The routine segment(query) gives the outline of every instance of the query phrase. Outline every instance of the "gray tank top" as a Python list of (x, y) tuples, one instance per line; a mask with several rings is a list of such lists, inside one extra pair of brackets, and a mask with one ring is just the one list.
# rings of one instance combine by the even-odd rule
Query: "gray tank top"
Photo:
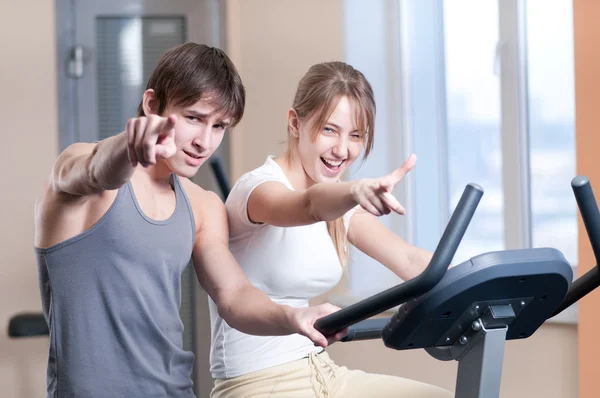
[(181, 296), (181, 275), (190, 261), (195, 231), (193, 212), (177, 176), (173, 175), (173, 184), (176, 195), (176, 209), (170, 218), (159, 221), (148, 218), (139, 206), (130, 183), (120, 188), (113, 204), (104, 216), (89, 230), (49, 248), (36, 248), (43, 311), (50, 330), (50, 342), (47, 372), (47, 397), (145, 397), (194, 397), (191, 375), (195, 355), (182, 349), (183, 324), (179, 315)]

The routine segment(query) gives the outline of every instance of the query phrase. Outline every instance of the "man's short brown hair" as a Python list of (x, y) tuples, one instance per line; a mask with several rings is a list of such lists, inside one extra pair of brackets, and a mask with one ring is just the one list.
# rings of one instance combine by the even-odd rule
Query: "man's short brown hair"
[[(216, 111), (225, 117), (232, 119), (228, 126), (235, 126), (243, 116), (245, 104), (245, 89), (236, 68), (223, 50), (205, 45), (190, 42), (170, 48), (161, 58), (149, 79), (146, 89), (154, 89), (157, 105), (156, 113), (161, 115), (169, 105), (185, 107), (192, 105), (202, 99), (217, 107)], [(138, 116), (145, 116), (141, 102), (138, 108)]]

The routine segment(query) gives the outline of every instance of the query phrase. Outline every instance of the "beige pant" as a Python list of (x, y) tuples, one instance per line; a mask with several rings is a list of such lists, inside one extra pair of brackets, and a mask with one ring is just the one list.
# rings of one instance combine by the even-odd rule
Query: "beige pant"
[(230, 379), (217, 379), (210, 398), (308, 398), (312, 397), (321, 398), (447, 398), (454, 396), (449, 391), (423, 383), (407, 379), (385, 375), (371, 374), (338, 366), (332, 361), (326, 352), (318, 354), (312, 354), (307, 358)]

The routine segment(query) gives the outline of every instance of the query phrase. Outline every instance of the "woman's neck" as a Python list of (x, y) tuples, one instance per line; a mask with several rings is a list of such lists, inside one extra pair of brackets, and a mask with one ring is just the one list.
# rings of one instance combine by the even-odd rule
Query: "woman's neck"
[(302, 191), (307, 189), (311, 186), (315, 184), (315, 182), (306, 172), (300, 158), (299, 154), (293, 148), (289, 148), (286, 152), (279, 157), (275, 159), (276, 163), (281, 167), (289, 181), (296, 191)]

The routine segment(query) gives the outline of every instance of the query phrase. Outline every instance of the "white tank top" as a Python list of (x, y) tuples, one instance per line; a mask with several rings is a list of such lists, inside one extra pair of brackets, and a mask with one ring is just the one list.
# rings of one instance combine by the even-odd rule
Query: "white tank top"
[[(341, 280), (342, 268), (334, 246), (324, 222), (298, 227), (279, 227), (252, 223), (247, 216), (247, 204), (250, 193), (260, 184), (269, 181), (277, 181), (294, 190), (279, 165), (269, 156), (262, 166), (242, 176), (234, 185), (226, 202), (230, 231), (230, 250), (253, 285), (267, 294), (274, 302), (295, 307), (308, 307), (309, 300), (331, 290)], [(214, 378), (230, 378), (300, 359), (312, 352), (321, 351), (307, 338), (299, 334), (284, 336), (255, 336), (242, 333), (231, 327), (218, 315), (215, 303), (209, 298), (212, 333), (212, 342), (210, 358), (211, 373)], [(345, 215), (346, 226), (354, 209)]]

